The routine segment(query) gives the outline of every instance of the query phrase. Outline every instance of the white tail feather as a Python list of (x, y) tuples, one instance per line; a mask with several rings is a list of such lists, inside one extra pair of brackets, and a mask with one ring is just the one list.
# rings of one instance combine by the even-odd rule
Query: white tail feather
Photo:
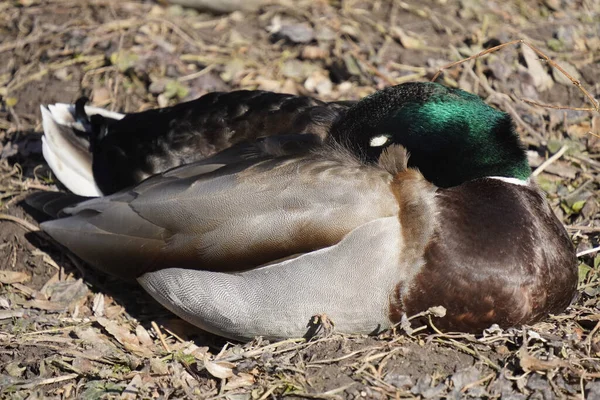
[[(57, 178), (71, 191), (78, 195), (90, 197), (102, 196), (101, 190), (97, 186), (92, 173), (92, 156), (87, 149), (76, 136), (73, 129), (84, 131), (83, 126), (74, 119), (75, 106), (70, 104), (58, 103), (47, 107), (41, 106), (44, 134), (42, 148), (44, 157)], [(85, 106), (85, 111), (87, 115), (99, 114), (106, 117), (119, 120), (123, 118), (124, 114), (113, 112), (96, 107)]]
[[(74, 120), (74, 105), (59, 103), (47, 107), (41, 106), (44, 135), (42, 139), (42, 147), (44, 158), (56, 176), (69, 190), (78, 195), (90, 197), (102, 196), (102, 192), (97, 186), (92, 173), (92, 156), (76, 136), (72, 129), (84, 130), (81, 124)], [(88, 115), (99, 114), (109, 118), (120, 119), (125, 115), (93, 107), (86, 106), (85, 110)]]

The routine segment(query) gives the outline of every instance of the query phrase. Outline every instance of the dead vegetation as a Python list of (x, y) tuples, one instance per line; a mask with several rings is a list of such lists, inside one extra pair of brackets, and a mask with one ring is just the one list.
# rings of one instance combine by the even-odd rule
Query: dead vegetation
[[(230, 399), (313, 398), (479, 398), (600, 398), (600, 255), (600, 217), (598, 206), (600, 163), (600, 116), (596, 99), (600, 94), (600, 5), (591, 1), (506, 2), (492, 9), (479, 0), (395, 1), (283, 1), (263, 7), (258, 13), (215, 16), (149, 2), (98, 0), (87, 4), (70, 0), (13, 0), (0, 3), (0, 372), (0, 396), (7, 398), (226, 398)], [(89, 95), (95, 105), (128, 112), (177, 103), (215, 90), (262, 89), (314, 95), (324, 99), (356, 99), (388, 85), (433, 78), (441, 68), (462, 59), (467, 61), (444, 70), (439, 81), (476, 93), (513, 116), (528, 150), (534, 173), (569, 232), (580, 256), (579, 298), (568, 311), (529, 328), (505, 330), (492, 328), (480, 335), (446, 334), (404, 325), (377, 338), (326, 334), (307, 342), (295, 339), (271, 344), (258, 338), (245, 345), (230, 343), (194, 329), (160, 307), (137, 286), (98, 275), (36, 233), (36, 223), (20, 203), (32, 190), (56, 190), (55, 183), (41, 156), (39, 103), (72, 102), (82, 94)], [(518, 45), (525, 39), (532, 47)]]

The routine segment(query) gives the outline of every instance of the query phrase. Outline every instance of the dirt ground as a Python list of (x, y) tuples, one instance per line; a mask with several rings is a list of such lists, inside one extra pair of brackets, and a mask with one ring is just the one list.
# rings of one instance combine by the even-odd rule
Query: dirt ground
[[(478, 335), (436, 333), (434, 317), (427, 331), (414, 327), (373, 337), (324, 334), (308, 342), (298, 340), (270, 343), (259, 338), (245, 344), (228, 342), (193, 328), (158, 305), (135, 284), (120, 282), (97, 273), (35, 231), (39, 217), (21, 203), (32, 190), (61, 190), (41, 157), (39, 104), (74, 101), (83, 94), (90, 97), (94, 105), (127, 112), (174, 104), (216, 90), (261, 89), (313, 95), (323, 99), (357, 99), (380, 88), (407, 81), (431, 79), (441, 66), (514, 39), (525, 39), (557, 63), (593, 97), (600, 97), (600, 3), (596, 0), (558, 0), (487, 2), (476, 0), (398, 1), (286, 0), (266, 5), (256, 13), (216, 15), (145, 1), (4, 0), (0, 7), (0, 397), (13, 399), (62, 398), (224, 398), (228, 399), (319, 398), (502, 398), (509, 399), (600, 398), (600, 255), (590, 250), (599, 246), (600, 112), (592, 110), (593, 104), (577, 86), (524, 45), (514, 45), (446, 71), (438, 81), (477, 93), (489, 103), (511, 113), (528, 148), (531, 165), (556, 212), (567, 227), (580, 256), (580, 298), (567, 311), (528, 328), (504, 330), (492, 328)], [(564, 109), (542, 107), (530, 101), (571, 107)]]

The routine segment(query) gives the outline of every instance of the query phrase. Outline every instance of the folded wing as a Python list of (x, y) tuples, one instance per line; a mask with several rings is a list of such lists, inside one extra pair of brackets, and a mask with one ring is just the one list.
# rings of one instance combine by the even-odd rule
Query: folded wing
[(132, 189), (108, 197), (89, 200), (65, 211), (72, 216), (42, 224), (43, 229), (86, 261), (111, 274), (126, 278), (135, 278), (146, 272), (172, 267), (216, 271), (242, 271), (336, 244), (353, 229), (372, 220), (398, 214), (398, 204), (389, 188), (392, 176), (380, 168), (363, 165), (341, 149), (331, 148), (308, 154), (297, 154), (306, 151), (307, 146), (295, 146), (290, 137), (264, 140), (252, 145), (238, 145), (207, 160), (177, 168), (149, 179)]

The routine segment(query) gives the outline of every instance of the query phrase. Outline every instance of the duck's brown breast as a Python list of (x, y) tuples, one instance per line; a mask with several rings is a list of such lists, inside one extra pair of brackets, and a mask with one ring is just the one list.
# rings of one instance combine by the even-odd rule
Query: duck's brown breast
[[(469, 182), (457, 187), (439, 190), (436, 197), (437, 209), (435, 233), (426, 248), (423, 257), (424, 265), (412, 281), (399, 285), (394, 294), (407, 314), (412, 315), (433, 306), (444, 306), (447, 310), (446, 316), (434, 322), (438, 328), (477, 333), (495, 323), (505, 327), (536, 322), (548, 314), (561, 312), (568, 306), (577, 291), (576, 258), (572, 244), (564, 228), (551, 210), (543, 194), (533, 186), (518, 185), (488, 178)], [(398, 317), (398, 310), (390, 309), (390, 315)]]

